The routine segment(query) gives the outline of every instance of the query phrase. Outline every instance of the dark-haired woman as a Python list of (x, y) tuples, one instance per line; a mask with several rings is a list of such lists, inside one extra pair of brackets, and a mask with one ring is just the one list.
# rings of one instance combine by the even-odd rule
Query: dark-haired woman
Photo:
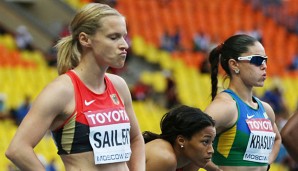
[(197, 171), (199, 167), (204, 167), (207, 163), (211, 161), (211, 158), (214, 151), (212, 145), (212, 143), (216, 134), (214, 126), (215, 124), (212, 118), (199, 109), (182, 105), (171, 110), (163, 116), (160, 123), (161, 129), (161, 134), (157, 134), (149, 132), (144, 132), (143, 135), (146, 145), (146, 171), (173, 171), (190, 170)]
[[(234, 171), (251, 171), (266, 171), (275, 159), (280, 148), (281, 140), (275, 121), (275, 114), (270, 105), (253, 96), (253, 88), (263, 86), (267, 76), (266, 73), (268, 58), (261, 43), (254, 38), (247, 35), (234, 35), (229, 38), (223, 43), (212, 50), (209, 56), (209, 61), (211, 65), (212, 101), (205, 111), (215, 120), (215, 124), (217, 134), (213, 146), (215, 151), (212, 160), (214, 165), (208, 164), (207, 170), (214, 170), (218, 167), (223, 170)], [(217, 90), (219, 63), (220, 64), (230, 81), (227, 89), (217, 94)]]

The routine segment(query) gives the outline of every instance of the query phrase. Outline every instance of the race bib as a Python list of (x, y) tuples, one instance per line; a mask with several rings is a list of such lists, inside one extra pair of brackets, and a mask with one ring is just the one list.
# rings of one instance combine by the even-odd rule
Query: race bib
[(269, 156), (272, 150), (274, 143), (276, 134), (274, 133), (272, 125), (270, 119), (258, 118), (256, 119), (247, 119), (246, 122), (251, 132), (245, 154), (244, 155), (243, 160), (251, 161), (255, 162), (264, 163), (268, 163), (269, 161)]
[(131, 155), (130, 142), (130, 124), (129, 119), (124, 109), (110, 109), (106, 110), (88, 112), (84, 113), (90, 127), (90, 132), (89, 137), (90, 143), (93, 149), (94, 155), (95, 164), (102, 164), (120, 162), (124, 162), (129, 160)]

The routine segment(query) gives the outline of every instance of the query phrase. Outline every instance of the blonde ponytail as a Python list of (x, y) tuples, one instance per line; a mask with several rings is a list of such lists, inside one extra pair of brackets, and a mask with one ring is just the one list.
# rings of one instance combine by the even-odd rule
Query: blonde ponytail
[(61, 39), (57, 44), (56, 47), (58, 51), (57, 54), (57, 66), (58, 74), (61, 75), (74, 68), (79, 64), (80, 60), (80, 56), (81, 56), (77, 47), (77, 44), (75, 40), (74, 42), (71, 35)]

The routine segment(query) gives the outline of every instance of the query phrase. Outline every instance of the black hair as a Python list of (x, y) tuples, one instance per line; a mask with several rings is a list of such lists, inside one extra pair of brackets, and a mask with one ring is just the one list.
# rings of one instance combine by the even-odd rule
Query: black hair
[(222, 67), (228, 76), (231, 76), (231, 74), (228, 63), (229, 59), (233, 59), (238, 60), (237, 57), (241, 56), (241, 54), (248, 52), (250, 46), (253, 46), (258, 40), (248, 35), (242, 34), (238, 34), (240, 35), (234, 35), (230, 37), (223, 43), (214, 48), (210, 53), (209, 57), (209, 61), (211, 65), (211, 81), (212, 89), (211, 87), (212, 92), (211, 93), (212, 99), (213, 101), (217, 93), (217, 87), (218, 79), (217, 79), (219, 64), (219, 60)]
[(215, 126), (215, 121), (208, 115), (199, 109), (200, 108), (191, 107), (184, 105), (182, 105), (172, 109), (163, 116), (160, 123), (161, 133), (162, 134), (158, 134), (147, 131), (143, 132), (143, 136), (146, 143), (158, 138), (163, 139), (167, 141), (171, 144), (174, 145), (175, 140), (179, 134), (190, 140), (194, 134), (200, 131), (209, 126)]

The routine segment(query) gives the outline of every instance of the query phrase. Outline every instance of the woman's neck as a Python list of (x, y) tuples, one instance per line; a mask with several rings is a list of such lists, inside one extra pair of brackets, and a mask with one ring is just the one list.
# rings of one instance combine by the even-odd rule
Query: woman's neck
[(174, 150), (176, 155), (177, 164), (177, 168), (182, 168), (189, 164), (191, 162), (187, 157), (186, 159), (182, 153), (183, 148), (182, 150), (181, 147), (177, 147), (175, 148), (174, 146)]
[(93, 63), (93, 65), (86, 62), (81, 61), (79, 65), (75, 68), (74, 67), (74, 71), (85, 85), (91, 90), (96, 93), (102, 93), (105, 89), (104, 79), (106, 71), (106, 70), (101, 68), (95, 63)]
[(253, 87), (249, 87), (242, 85), (244, 84), (233, 84), (231, 83), (228, 88), (232, 90), (234, 92), (245, 102), (249, 104), (253, 104), (252, 95), (253, 97), (252, 88)]

